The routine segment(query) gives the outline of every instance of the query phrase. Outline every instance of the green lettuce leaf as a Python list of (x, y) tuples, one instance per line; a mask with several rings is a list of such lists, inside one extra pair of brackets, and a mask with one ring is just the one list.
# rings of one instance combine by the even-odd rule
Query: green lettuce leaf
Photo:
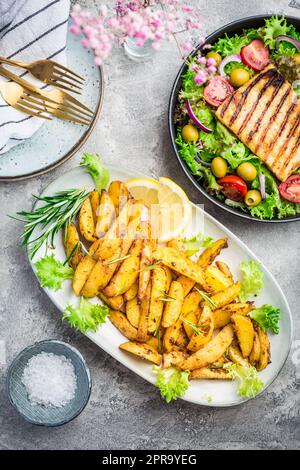
[(192, 237), (188, 238), (184, 238), (183, 241), (185, 248), (186, 255), (189, 257), (190, 256), (197, 253), (202, 247), (210, 247), (213, 242), (213, 238), (209, 236), (206, 236), (202, 233), (198, 233), (198, 234)]
[(108, 169), (103, 166), (102, 162), (102, 158), (97, 153), (93, 154), (88, 153), (84, 153), (80, 165), (86, 166), (88, 171), (93, 178), (96, 186), (99, 190), (106, 189), (110, 179), (110, 175)]
[(213, 46), (213, 49), (221, 54), (223, 58), (233, 54), (240, 54), (241, 48), (249, 44), (249, 38), (245, 35), (240, 35), (236, 34), (232, 36), (230, 36), (226, 33), (224, 36), (220, 37), (217, 41)]
[(36, 274), (39, 280), (41, 287), (46, 287), (52, 290), (57, 291), (62, 288), (62, 282), (66, 279), (72, 279), (74, 272), (72, 268), (68, 266), (66, 266), (61, 262), (59, 260), (55, 259), (54, 254), (52, 254), (41, 259), (34, 264), (36, 270)]
[(249, 297), (255, 295), (255, 296), (259, 294), (261, 290), (264, 286), (264, 275), (261, 269), (261, 265), (259, 262), (251, 260), (252, 261), (245, 261), (240, 263), (240, 267), (242, 274), (242, 278), (241, 289), (240, 293), (239, 298), (241, 302), (245, 302)]
[(71, 326), (80, 331), (84, 333), (90, 330), (96, 331), (99, 326), (105, 323), (107, 315), (109, 314), (109, 309), (106, 305), (94, 304), (88, 300), (83, 297), (81, 297), (80, 303), (79, 307), (75, 307), (71, 304), (67, 304), (63, 318), (67, 320)]
[(280, 309), (274, 307), (268, 304), (265, 304), (260, 307), (250, 312), (249, 316), (259, 324), (263, 331), (272, 330), (276, 334), (280, 333), (279, 332)]
[(233, 379), (238, 382), (238, 388), (237, 390), (239, 395), (245, 397), (249, 398), (253, 398), (262, 390), (264, 386), (264, 382), (260, 379), (259, 379), (257, 371), (254, 367), (245, 367), (235, 364), (231, 364), (230, 366), (226, 367), (229, 371)]
[(159, 388), (162, 398), (164, 398), (167, 403), (169, 403), (173, 400), (175, 400), (179, 397), (183, 397), (190, 384), (188, 379), (189, 375), (189, 372), (170, 368), (170, 369), (161, 370), (157, 367), (153, 366), (153, 370), (156, 374), (156, 381), (154, 385)]

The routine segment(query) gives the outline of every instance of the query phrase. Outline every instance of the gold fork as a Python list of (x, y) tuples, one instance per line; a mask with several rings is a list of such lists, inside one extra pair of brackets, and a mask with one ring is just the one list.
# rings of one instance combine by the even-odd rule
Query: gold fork
[(10, 60), (0, 56), (0, 63), (3, 63), (22, 68), (28, 71), (36, 78), (45, 83), (70, 91), (80, 94), (82, 89), (79, 85), (83, 85), (84, 78), (62, 65), (52, 60), (39, 60), (28, 63), (24, 63), (17, 61)]
[[(13, 97), (12, 92), (17, 88), (8, 87), (9, 83), (1, 82), (2, 91), (5, 87), (5, 92), (7, 97), (9, 95), (10, 102), (3, 96), (8, 103), (15, 107), (18, 105), (18, 109), (32, 115), (38, 116), (42, 113), (46, 112), (55, 116), (82, 124), (89, 125), (94, 114), (91, 110), (67, 93), (61, 90), (54, 90), (47, 92), (42, 90), (0, 66), (0, 75), (12, 80), (18, 84), (23, 88), (24, 93), (23, 94), (19, 88), (16, 96)], [(46, 117), (43, 114), (41, 117)]]

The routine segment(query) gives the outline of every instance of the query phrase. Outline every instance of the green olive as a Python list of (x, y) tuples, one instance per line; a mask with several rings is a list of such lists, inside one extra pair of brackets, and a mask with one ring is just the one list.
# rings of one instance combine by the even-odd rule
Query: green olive
[(233, 86), (236, 87), (240, 87), (249, 81), (250, 77), (249, 72), (246, 70), (242, 68), (238, 68), (234, 70), (233, 70), (230, 75), (230, 80)]
[(191, 124), (188, 124), (184, 126), (182, 130), (182, 136), (184, 141), (187, 142), (197, 141), (199, 137), (199, 133), (196, 127)]
[(226, 175), (228, 166), (226, 161), (221, 157), (216, 157), (212, 160), (211, 165), (211, 170), (214, 175), (218, 178), (222, 178)]
[(293, 59), (296, 65), (300, 65), (300, 53), (297, 53), (293, 55)]
[(257, 190), (249, 190), (246, 195), (244, 199), (245, 203), (249, 206), (252, 207), (256, 206), (262, 201), (262, 197), (260, 192)]
[(210, 52), (206, 55), (207, 60), (208, 59), (211, 58), (215, 60), (217, 66), (222, 62), (222, 58), (220, 54), (217, 52), (212, 51)]
[(238, 176), (245, 180), (247, 182), (253, 181), (256, 177), (257, 175), (257, 171), (255, 167), (252, 163), (248, 162), (244, 162), (238, 167), (237, 172)]

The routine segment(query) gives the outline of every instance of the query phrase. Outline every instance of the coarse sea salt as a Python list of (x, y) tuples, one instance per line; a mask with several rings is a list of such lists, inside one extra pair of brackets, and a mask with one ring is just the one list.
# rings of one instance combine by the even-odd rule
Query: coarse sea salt
[(59, 407), (64, 406), (74, 398), (77, 385), (77, 381), (74, 367), (71, 360), (62, 355), (56, 355), (52, 353), (42, 352), (30, 358), (24, 370), (22, 377), (22, 382), (26, 389), (30, 402), (34, 405), (39, 405)]

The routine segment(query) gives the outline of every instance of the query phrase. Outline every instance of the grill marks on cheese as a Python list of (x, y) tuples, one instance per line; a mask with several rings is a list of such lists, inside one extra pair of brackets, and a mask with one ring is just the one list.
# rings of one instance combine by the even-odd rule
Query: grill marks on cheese
[(218, 109), (216, 113), (218, 119), (222, 122), (255, 154), (262, 159), (279, 180), (284, 181), (300, 166), (300, 103), (291, 85), (278, 71), (274, 66), (269, 66), (230, 96)]

